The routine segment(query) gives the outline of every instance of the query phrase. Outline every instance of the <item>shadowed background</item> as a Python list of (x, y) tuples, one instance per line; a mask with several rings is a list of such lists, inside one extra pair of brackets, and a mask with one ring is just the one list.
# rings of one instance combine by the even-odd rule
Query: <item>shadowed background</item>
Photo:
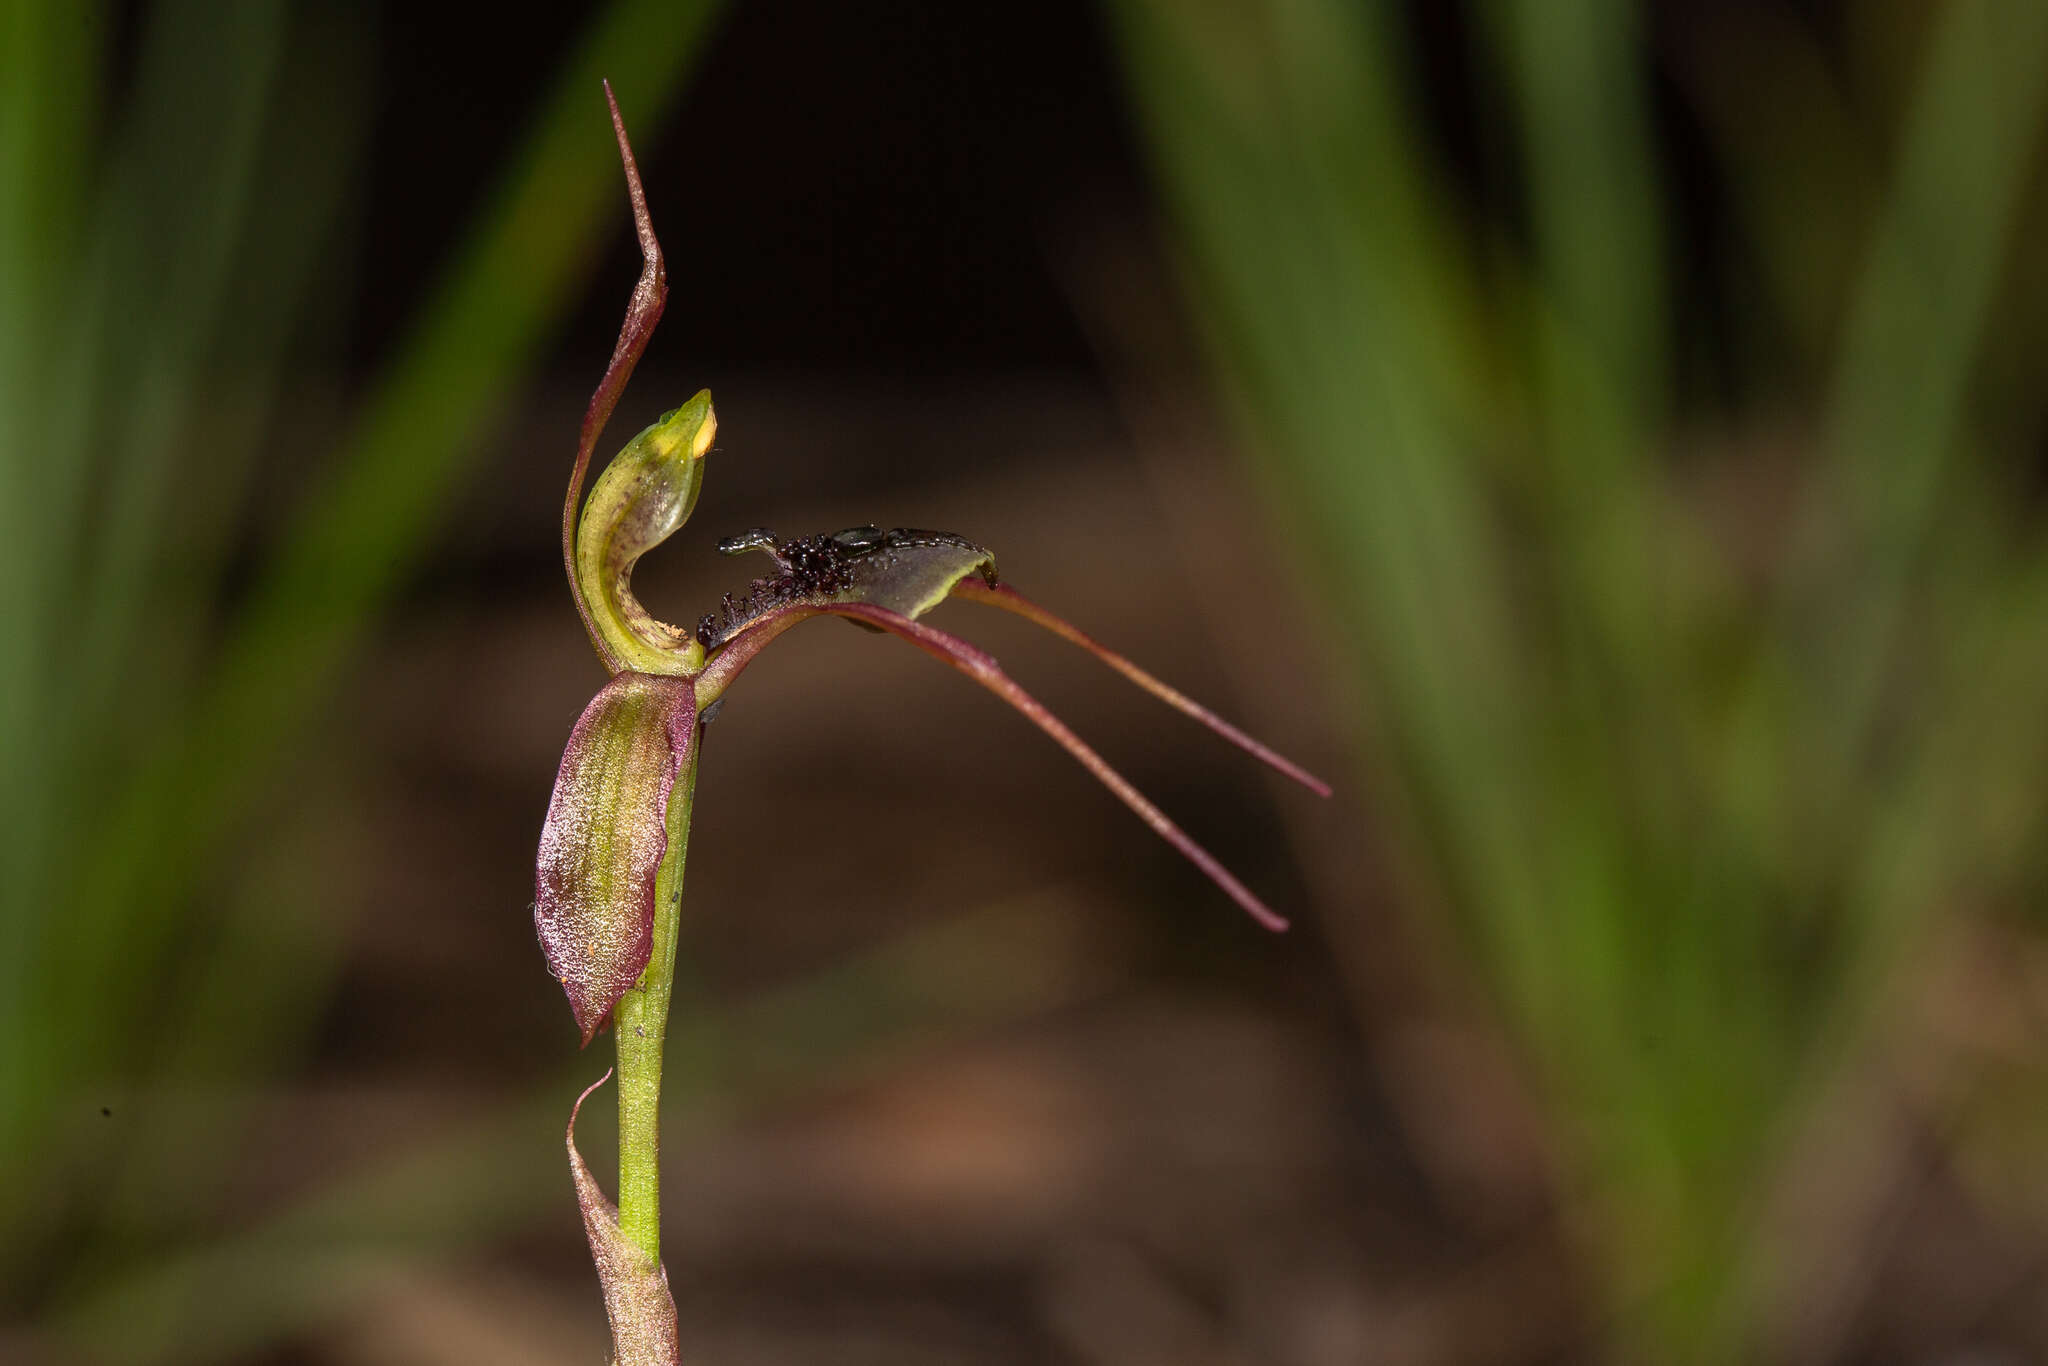
[[(575, 430), (638, 269), (598, 78), (618, 89), (671, 267), (670, 307), (604, 447), (708, 385), (721, 425), (696, 517), (636, 580), (656, 613), (688, 624), (754, 571), (710, 546), (745, 527), (937, 526), (988, 544), (1016, 585), (1333, 780), (1329, 804), (1288, 789), (1053, 638), (961, 603), (935, 620), (981, 643), (1296, 924), (1267, 936), (1017, 717), (911, 649), (826, 622), (794, 633), (749, 670), (708, 732), (690, 860), (669, 1081), (665, 1245), (689, 1359), (708, 1363), (2021, 1362), (2048, 1359), (2048, 953), (2040, 925), (2048, 630), (2043, 518), (2047, 12), (2025, 0), (1786, 2), (1130, 0), (1008, 8), (634, 1), (493, 16), (252, 0), (100, 6), (9, 0), (0, 49), (0, 1359), (32, 1364), (595, 1361), (604, 1325), (558, 1143), (569, 1102), (611, 1052), (584, 1054), (531, 932), (534, 843), (568, 726), (601, 679), (561, 580), (555, 526)], [(598, 1107), (580, 1137), (607, 1174), (611, 1121)]]

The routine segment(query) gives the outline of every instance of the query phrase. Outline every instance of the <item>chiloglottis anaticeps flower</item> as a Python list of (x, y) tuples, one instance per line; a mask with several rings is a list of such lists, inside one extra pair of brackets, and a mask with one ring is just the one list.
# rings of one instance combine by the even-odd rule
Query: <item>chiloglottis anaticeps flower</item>
[[(620, 1365), (674, 1361), (674, 1313), (650, 1231), (636, 1240), (625, 1216), (626, 1110), (630, 1096), (658, 1095), (660, 1023), (666, 1012), (668, 969), (656, 946), (670, 956), (702, 723), (752, 660), (783, 632), (812, 617), (833, 616), (904, 639), (1002, 698), (1065, 749), (1126, 805), (1263, 925), (1282, 930), (1286, 923), (1006, 673), (987, 652), (920, 619), (950, 597), (1011, 611), (1077, 644), (1145, 690), (1321, 796), (1327, 785), (1003, 583), (990, 551), (954, 533), (868, 526), (784, 540), (761, 528), (720, 542), (723, 553), (763, 552), (773, 568), (689, 631), (654, 618), (631, 591), (632, 570), (642, 556), (674, 534), (695, 506), (717, 424), (708, 393), (700, 393), (632, 438), (582, 499), (584, 478), (599, 437), (663, 310), (667, 289), (665, 268), (616, 101), (611, 107), (644, 263), (612, 359), (586, 411), (563, 509), (562, 550), (571, 590), (591, 641), (611, 676), (576, 722), (560, 765), (540, 843), (534, 917), (549, 968), (563, 986), (586, 1046), (616, 1010), (621, 1010), (622, 1195), (616, 1208), (603, 1198), (568, 1138), (579, 1201), (605, 1290)], [(651, 1086), (627, 1071), (629, 1043)], [(636, 1027), (623, 1024), (629, 991)], [(653, 1177), (635, 1200), (652, 1199)], [(660, 1002), (642, 1013), (651, 992)]]
[(666, 273), (622, 126), (619, 137), (644, 265), (611, 363), (589, 405), (564, 507), (563, 554), (572, 590), (593, 644), (612, 676), (577, 721), (560, 767), (540, 845), (535, 918), (549, 966), (564, 988), (587, 1045), (649, 961), (657, 868), (668, 839), (666, 815), (671, 788), (699, 740), (702, 720), (763, 647), (812, 616), (836, 616), (904, 639), (998, 695), (1048, 735), (1260, 923), (1277, 931), (1287, 924), (979, 648), (919, 619), (944, 600), (958, 598), (1012, 612), (1078, 645), (1153, 695), (1320, 796), (1331, 791), (1325, 783), (1000, 581), (991, 552), (955, 534), (868, 526), (784, 540), (758, 529), (719, 543), (722, 553), (765, 552), (774, 568), (689, 631), (658, 620), (638, 602), (629, 582), (638, 559), (677, 531), (694, 507), (717, 423), (706, 391), (636, 435), (606, 468), (578, 513), (581, 488), (594, 445), (664, 308)]

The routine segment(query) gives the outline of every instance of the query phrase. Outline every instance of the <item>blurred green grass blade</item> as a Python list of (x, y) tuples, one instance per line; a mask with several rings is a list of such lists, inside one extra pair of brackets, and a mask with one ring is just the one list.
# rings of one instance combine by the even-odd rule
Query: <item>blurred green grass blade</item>
[[(38, 720), (48, 682), (47, 660), (30, 646), (40, 623), (52, 543), (49, 524), (41, 514), (48, 484), (48, 465), (41, 457), (53, 332), (61, 320), (90, 182), (91, 148), (102, 81), (102, 9), (88, 0), (0, 0), (0, 629), (9, 645), (0, 651), (0, 772), (7, 774), (8, 796), (0, 804), (0, 881), (9, 891), (0, 911), (0, 1003), (24, 1001), (32, 991), (34, 912), (48, 893), (42, 858), (51, 838), (51, 811), (29, 794), (39, 791), (51, 764), (50, 736)], [(35, 1046), (12, 1028), (0, 1045), (0, 1095), (23, 1096), (25, 1051)], [(6, 1171), (5, 1125), (0, 1125), (0, 1172)], [(0, 1024), (13, 1024), (3, 1003)]]
[(1538, 474), (1526, 484), (1542, 502), (1540, 550), (1560, 579), (1542, 628), (1558, 659), (1557, 740), (1548, 764), (1546, 841), (1553, 853), (1543, 895), (1566, 999), (1551, 1048), (1560, 1090), (1598, 1174), (1627, 1208), (1615, 1225), (1622, 1258), (1659, 1278), (1635, 1309), (1650, 1343), (1706, 1343), (1729, 1322), (1728, 1289), (1741, 1258), (1741, 1197), (1754, 1177), (1787, 1081), (1784, 1048), (1797, 1037), (1773, 975), (1770, 902), (1723, 838), (1699, 827), (1700, 793), (1683, 760), (1698, 701), (1690, 644), (1706, 619), (1697, 595), (1707, 551), (1674, 515), (1659, 445), (1669, 413), (1669, 302), (1650, 110), (1650, 55), (1636, 8), (1609, 0), (1487, 0), (1484, 30), (1516, 96), (1532, 214), (1537, 299), (1530, 350), (1540, 415)]
[[(64, 934), (71, 889), (66, 880), (87, 817), (106, 800), (108, 779), (143, 734), (173, 711), (172, 662), (189, 641), (166, 642), (142, 626), (168, 627), (176, 614), (162, 557), (181, 471), (193, 463), (188, 430), (201, 409), (230, 282), (264, 262), (266, 254), (242, 241), (284, 24), (283, 6), (269, 0), (217, 5), (180, 0), (146, 14), (133, 90), (73, 259), (50, 261), (48, 269), (64, 268), (64, 305), (52, 323), (49, 372), (35, 400), (37, 487), (33, 507), (44, 558), (23, 575), (34, 598), (20, 624), (22, 652), (41, 672), (33, 713), (17, 722), (47, 754), (48, 770), (17, 778), (32, 835), (21, 897), (7, 908), (23, 942), (8, 963), (25, 978), (19, 991), (0, 992), (0, 1052), (25, 1051), (0, 1069), (21, 1078), (20, 1096), (33, 1095), (29, 1058), (51, 1051), (38, 1029), (36, 974), (60, 959), (47, 940)], [(266, 272), (252, 285), (290, 296), (290, 281)], [(235, 463), (233, 451), (209, 450), (198, 463)], [(0, 1125), (0, 1155), (21, 1130)], [(310, 182), (331, 174), (325, 165), (298, 172)], [(152, 900), (137, 911), (163, 913)]]
[(1964, 896), (1993, 908), (2038, 908), (2042, 899), (2025, 884), (2029, 871), (2039, 878), (2038, 848), (2048, 819), (2048, 706), (2048, 554), (2035, 535), (2009, 539), (1998, 536), (1995, 517), (1960, 519), (1949, 555), (1966, 563), (1942, 566), (1934, 669), (1920, 727), (1902, 741), (1901, 776), (1870, 803), (1869, 831), (1848, 894), (1863, 934), (1842, 970), (1846, 985), (1837, 1030), (1846, 1034), (1867, 1018), (1900, 959), (1946, 900)]
[[(7, 0), (0, 8), (0, 443), (0, 515), (8, 534), (1, 536), (0, 617), (17, 643), (36, 603), (33, 576), (45, 572), (48, 523), (37, 514), (46, 467), (33, 456), (40, 443), (53, 330), (62, 319), (90, 186), (95, 121), (102, 81), (103, 14), (99, 5), (58, 0)], [(17, 648), (0, 653), (0, 707), (18, 707), (28, 683), (11, 681), (37, 664), (31, 651)], [(0, 736), (16, 736), (20, 712), (0, 709)]]
[(1306, 511), (1308, 576), (1323, 585), (1379, 682), (1405, 782), (1446, 842), (1436, 861), (1458, 904), (1493, 919), (1506, 948), (1491, 966), (1520, 979), (1522, 1001), (1544, 1002), (1550, 944), (1536, 915), (1536, 848), (1519, 788), (1531, 777), (1525, 674), (1510, 624), (1498, 540), (1471, 455), (1490, 407), (1476, 301), (1453, 217), (1437, 206), (1403, 107), (1387, 12), (1312, 2), (1267, 6), (1121, 0), (1112, 7), (1132, 92), (1186, 255), (1192, 295), (1276, 497)]
[[(104, 721), (108, 697), (122, 687), (161, 568), (166, 501), (175, 488), (185, 440), (197, 411), (231, 276), (240, 263), (262, 133), (288, 25), (282, 0), (168, 0), (149, 10), (134, 93), (108, 183), (95, 212), (94, 247), (79, 312), (82, 372), (68, 388), (69, 422), (53, 451), (62, 485), (45, 511), (74, 560), (50, 607), (54, 627), (45, 658), (70, 680), (65, 695), (81, 715)], [(96, 770), (99, 757), (85, 747), (77, 758)], [(102, 734), (117, 745), (133, 737)]]
[[(1667, 375), (1667, 294), (1664, 277), (1661, 215), (1650, 143), (1647, 40), (1639, 7), (1624, 0), (1484, 0), (1485, 28), (1519, 98), (1519, 121), (1529, 182), (1539, 279), (1566, 327), (1584, 349), (1607, 397), (1628, 407), (1630, 433), (1660, 413)], [(1635, 460), (1640, 453), (1633, 448), (1611, 451), (1611, 458)]]
[(61, 295), (65, 263), (75, 243), (89, 187), (92, 145), (101, 89), (105, 20), (103, 7), (88, 0), (8, 0), (0, 9), (0, 268), (0, 335), (10, 367), (47, 340), (35, 331), (50, 304)]
[[(168, 711), (169, 687), (135, 688), (137, 673), (156, 674), (145, 623), (166, 601), (161, 553), (169, 528), (164, 506), (177, 482), (254, 185), (254, 165), (287, 21), (279, 0), (171, 0), (147, 12), (134, 89), (97, 202), (66, 319), (60, 374), (42, 399), (51, 415), (40, 454), (49, 466), (50, 488), (37, 509), (53, 538), (29, 646), (49, 676), (34, 723), (61, 756), (37, 792), (54, 825), (44, 861), (57, 868), (45, 905), (64, 902), (63, 868), (78, 856), (82, 824), (106, 799), (106, 777)], [(46, 917), (46, 927), (62, 936), (61, 917)], [(30, 961), (53, 961), (33, 948)]]
[[(33, 723), (59, 770), (37, 785), (43, 832), (32, 862), (45, 890), (9, 900), (4, 912), (25, 946), (8, 964), (23, 977), (19, 990), (0, 990), (0, 1065), (19, 1108), (0, 1128), (0, 1175), (13, 1170), (38, 1121), (52, 1118), (53, 1041), (30, 981), (63, 955), (57, 942), (76, 890), (64, 877), (75, 843), (136, 738), (179, 714), (194, 665), (202, 656), (224, 554), (318, 248), (330, 242), (365, 123), (368, 48), (360, 29), (316, 10), (294, 20), (292, 64), (263, 107), (261, 160), (238, 176), (264, 185), (240, 223), (201, 204), (183, 204), (219, 178), (179, 170), (216, 154), (195, 122), (225, 100), (195, 100), (196, 110), (144, 110), (144, 103), (182, 100), (179, 65), (203, 72), (247, 108), (251, 83), (208, 39), (224, 20), (217, 14), (156, 14), (153, 22), (186, 30), (150, 39), (157, 72), (141, 80), (129, 122), (156, 152), (125, 148), (125, 167), (101, 193), (94, 251), (71, 292), (127, 302), (121, 309), (75, 307), (66, 319), (78, 327), (70, 381), (50, 385), (41, 415), (49, 431), (69, 426), (65, 455), (46, 447), (45, 508), (63, 499), (59, 489), (109, 475), (55, 467), (61, 459), (88, 465), (111, 446), (160, 465), (149, 476), (167, 484), (145, 518), (163, 550), (129, 588), (147, 607), (148, 628), (120, 640), (119, 658), (94, 671), (82, 668), (83, 639), (44, 655), (71, 662)], [(176, 933), (179, 953), (127, 967), (145, 986), (152, 1029), (126, 1047), (161, 1068), (192, 996), (175, 984), (203, 979), (202, 959), (235, 949), (233, 928), (186, 930), (181, 901), (149, 894), (127, 908), (130, 923), (158, 922), (132, 944), (139, 956), (155, 938)], [(98, 1205), (115, 1199), (131, 1152), (72, 1146), (69, 1166), (47, 1169), (47, 1189), (70, 1196), (39, 1202), (39, 1215), (0, 1218), (0, 1283), (43, 1250), (41, 1220), (60, 1217), (74, 1233), (92, 1227)], [(205, 356), (179, 356), (103, 334), (129, 327), (161, 338), (176, 324), (152, 275), (166, 272), (165, 253), (218, 257), (230, 245), (234, 262), (206, 306), (234, 328), (184, 326), (182, 340)], [(141, 416), (118, 400), (88, 401), (87, 380), (123, 396), (135, 387), (109, 378), (148, 350), (180, 369), (173, 386), (159, 367), (159, 398), (186, 409), (189, 430), (142, 434), (117, 429)], [(318, 1008), (317, 999), (243, 992), (235, 998), (234, 1029), (273, 1043), (292, 1036), (291, 1014)], [(89, 630), (97, 619), (72, 590), (37, 609)], [(88, 441), (77, 423), (79, 412), (115, 425), (114, 441)], [(71, 537), (73, 563), (86, 533), (108, 534), (100, 507)], [(88, 726), (84, 718), (106, 718), (106, 690), (122, 695), (115, 724)], [(180, 147), (167, 166), (139, 174), (134, 164), (157, 161), (167, 139)], [(87, 1169), (101, 1178), (72, 1190), (65, 1179)], [(213, 65), (188, 66), (197, 47), (214, 56)], [(1, 1178), (10, 1195), (26, 1198), (25, 1183)], [(111, 1256), (118, 1244), (86, 1237), (84, 1242)], [(292, 992), (315, 990), (312, 978), (294, 977)], [(84, 352), (103, 352), (89, 374)]]
[[(1733, 1361), (1754, 1343), (1743, 1277), (1751, 1213), (1799, 1085), (1841, 1054), (1844, 985), (1908, 924), (1956, 895), (1989, 856), (1981, 828), (2039, 822), (2031, 768), (2043, 727), (1999, 720), (2040, 684), (2038, 651), (1993, 652), (1997, 629), (2042, 639), (2003, 603), (2018, 570), (1964, 553), (1984, 526), (1961, 517), (1940, 466), (1961, 440), (1965, 393), (2039, 123), (2048, 9), (2017, 14), (2014, 0), (1963, 0), (1943, 12), (1833, 394), (1831, 449), (1849, 524), (1793, 621), (1744, 604), (1745, 567), (1713, 559), (1716, 539), (1659, 454), (1671, 413), (1670, 326), (1642, 20), (1616, 0), (1483, 0), (1482, 29), (1515, 91), (1534, 227), (1533, 318), (1519, 318), (1517, 265), (1504, 267), (1490, 327), (1528, 330), (1525, 350), (1490, 372), (1462, 267), (1456, 216), (1434, 194), (1393, 73), (1389, 10), (1308, 0), (1119, 0), (1111, 9), (1203, 322), (1274, 491), (1312, 531), (1309, 571), (1365, 655), (1383, 765), (1396, 771), (1468, 937), (1558, 1104), (1575, 1165), (1604, 1203), (1607, 1285), (1626, 1317), (1622, 1356)], [(1888, 709), (1884, 771), (1861, 762), (1903, 610), (1948, 645), (1915, 674), (1911, 705)], [(1538, 398), (1539, 435), (1518, 427), (1517, 380)], [(1838, 735), (1832, 768), (1806, 761)], [(1914, 563), (1938, 542), (1939, 574)], [(1998, 626), (1968, 625), (1994, 600)], [(1845, 660), (1862, 685), (1845, 698)]]
[[(1461, 351), (1453, 245), (1435, 239), (1410, 135), (1401, 119), (1384, 33), (1327, 5), (1178, 7), (1144, 0), (1115, 5), (1138, 106), (1181, 230), (1203, 315), (1251, 423), (1291, 481), (1314, 480), (1337, 496), (1319, 509), (1317, 550), (1339, 557), (1376, 554), (1388, 571), (1371, 592), (1391, 608), (1368, 626), (1415, 648), (1390, 650), (1381, 667), (1436, 667), (1425, 619), (1432, 580), (1447, 593), (1477, 574), (1456, 561), (1485, 553), (1476, 494), (1458, 461), (1438, 458), (1446, 416), (1472, 396), (1471, 368)], [(1499, 644), (1483, 619), (1471, 634), (1475, 652)], [(1446, 668), (1446, 700), (1486, 680), (1457, 681)]]
[(1755, 386), (1754, 398), (1776, 399), (1821, 370), (1838, 331), (1855, 256), (1843, 246), (1862, 237), (1876, 194), (1875, 167), (1867, 131), (1858, 123), (1822, 44), (1790, 14), (1761, 5), (1728, 9), (1685, 31), (1677, 70), (1729, 192), (1732, 209), (1768, 288), (1773, 321), (1788, 337), (1794, 363), (1786, 373), (1780, 345), (1757, 346), (1742, 378)]
[[(1542, 458), (1495, 481), (1491, 448), (1527, 448), (1474, 334), (1481, 322), (1453, 214), (1431, 186), (1394, 71), (1395, 34), (1384, 9), (1313, 3), (1181, 6), (1126, 0), (1116, 6), (1125, 58), (1215, 351), (1280, 496), (1315, 530), (1313, 574), (1361, 645), (1388, 740), (1378, 759), (1400, 773), (1467, 937), (1571, 1125), (1577, 1165), (1617, 1204), (1616, 1253), (1659, 1287), (1641, 1307), (1649, 1339), (1667, 1347), (1705, 1330), (1719, 1311), (1738, 1233), (1734, 1197), (1752, 1172), (1782, 1070), (1775, 1000), (1751, 1001), (1766, 947), (1755, 886), (1701, 876), (1681, 776), (1680, 655), (1664, 638), (1697, 604), (1657, 596), (1682, 547), (1665, 523), (1653, 434), (1667, 416), (1661, 228), (1649, 147), (1643, 55), (1613, 9), (1501, 11), (1509, 51), (1529, 105), (1542, 290), (1532, 387), (1543, 398)], [(1533, 500), (1525, 543), (1511, 546), (1496, 500)], [(1594, 166), (1568, 164), (1595, 123)]]
[[(1648, 53), (1637, 6), (1627, 0), (1484, 0), (1480, 26), (1515, 95), (1533, 228), (1536, 295), (1530, 342), (1537, 390), (1541, 476), (1529, 482), (1545, 501), (1549, 544), (1563, 555), (1559, 569), (1569, 587), (1561, 605), (1584, 620), (1564, 638), (1595, 647), (1574, 666), (1582, 674), (1621, 675), (1587, 680), (1609, 694), (1585, 705), (1612, 707), (1616, 681), (1630, 710), (1651, 708), (1674, 688), (1669, 609), (1658, 590), (1673, 579), (1663, 563), (1676, 549), (1656, 486), (1655, 431), (1667, 413), (1669, 319), (1661, 205), (1652, 156)], [(1660, 741), (1641, 732), (1642, 719), (1625, 714), (1616, 720), (1635, 727), (1634, 744), (1653, 750)]]
[(1830, 403), (1831, 445), (1858, 528), (1888, 564), (1913, 551), (1933, 511), (1935, 482), (1959, 430), (1964, 394), (2041, 126), (2044, 89), (2048, 91), (2048, 8), (2027, 0), (1953, 0), (1942, 13), (1903, 135), (1891, 187), (1852, 307)]
[(320, 325), (349, 286), (349, 271), (336, 269), (370, 127), (375, 76), (371, 35), (350, 11), (312, 8), (295, 15), (284, 68), (277, 80), (254, 175), (265, 191), (253, 200), (220, 316), (233, 322), (216, 337), (207, 382), (200, 387), (203, 412), (185, 436), (176, 481), (158, 514), (169, 526), (148, 609), (160, 712), (181, 711), (206, 657), (223, 593), (222, 576), (247, 510), (246, 497), (263, 438), (272, 429), (284, 379), (304, 374), (317, 349), (335, 344)]
[[(25, 1006), (27, 1018), (54, 1018), (78, 981), (94, 981), (103, 1001), (134, 1003), (174, 924), (161, 908), (180, 906), (198, 870), (275, 771), (280, 750), (319, 711), (340, 665), (381, 603), (418, 561), (440, 506), (502, 402), (581, 283), (605, 223), (624, 223), (619, 169), (610, 143), (600, 81), (609, 75), (642, 137), (655, 135), (695, 56), (716, 4), (621, 0), (604, 13), (573, 56), (455, 268), (364, 405), (363, 415), (338, 452), (333, 481), (313, 494), (300, 526), (283, 540), (234, 624), (189, 718), (141, 757), (133, 783), (98, 819), (91, 856), (74, 866), (76, 908), (63, 919), (64, 940)], [(105, 1066), (134, 1020), (116, 1007), (66, 1033), (64, 1050), (44, 1046), (38, 1056), (47, 1067)]]
[[(1686, 793), (1673, 757), (1682, 731), (1677, 596), (1693, 575), (1680, 572), (1683, 540), (1667, 515), (1654, 436), (1667, 411), (1669, 322), (1659, 193), (1652, 160), (1648, 54), (1636, 7), (1617, 0), (1483, 0), (1478, 25), (1514, 96), (1533, 231), (1533, 302), (1526, 343), (1536, 405), (1534, 433), (1506, 435), (1506, 445), (1531, 449), (1533, 466), (1519, 481), (1543, 522), (1539, 554), (1558, 584), (1545, 603), (1556, 679), (1557, 772), (1549, 780), (1565, 798), (1543, 839), (1557, 853), (1551, 885), (1564, 949), (1576, 953), (1572, 1034), (1582, 1042), (1626, 1038), (1624, 1023), (1635, 1010), (1630, 926), (1641, 893), (1623, 867), (1631, 837), (1648, 831), (1674, 849), (1688, 844)], [(1609, 1047), (1600, 1072), (1635, 1066), (1624, 1047)]]
[(2048, 8), (2030, 0), (1954, 0), (1941, 15), (1903, 136), (1890, 191), (1853, 302), (1829, 404), (1828, 457), (1849, 523), (1838, 560), (1823, 571), (1823, 599), (1810, 609), (1821, 619), (1838, 621), (1824, 666), (1839, 682), (1818, 722), (1830, 740), (1823, 755), (1835, 783), (1853, 783), (1854, 757), (1873, 719), (1913, 568), (1936, 517), (1941, 477), (1962, 433), (1964, 400), (2016, 215), (2018, 197), (2038, 146), (2048, 77)]

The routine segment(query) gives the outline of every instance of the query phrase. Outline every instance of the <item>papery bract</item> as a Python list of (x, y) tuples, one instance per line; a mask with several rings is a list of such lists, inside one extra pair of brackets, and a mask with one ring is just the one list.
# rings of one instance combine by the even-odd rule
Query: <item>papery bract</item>
[(581, 1157), (575, 1141), (575, 1126), (582, 1102), (612, 1075), (609, 1071), (576, 1099), (567, 1129), (566, 1143), (572, 1178), (592, 1254), (599, 1276), (615, 1350), (614, 1366), (678, 1366), (679, 1356), (676, 1309), (664, 1267), (641, 1250), (621, 1229), (618, 1209), (603, 1193)]

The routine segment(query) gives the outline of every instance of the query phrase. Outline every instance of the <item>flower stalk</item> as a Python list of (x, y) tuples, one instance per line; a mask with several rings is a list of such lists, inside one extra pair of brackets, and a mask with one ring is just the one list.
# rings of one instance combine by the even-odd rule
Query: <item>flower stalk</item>
[(673, 983), (681, 901), (698, 759), (694, 747), (671, 791), (666, 816), (667, 848), (656, 878), (652, 949), (648, 964), (636, 985), (621, 996), (614, 1012), (619, 1091), (619, 1221), (622, 1231), (652, 1262), (659, 1262), (660, 1224), (659, 1191), (660, 1124), (659, 1115), (665, 1042)]

